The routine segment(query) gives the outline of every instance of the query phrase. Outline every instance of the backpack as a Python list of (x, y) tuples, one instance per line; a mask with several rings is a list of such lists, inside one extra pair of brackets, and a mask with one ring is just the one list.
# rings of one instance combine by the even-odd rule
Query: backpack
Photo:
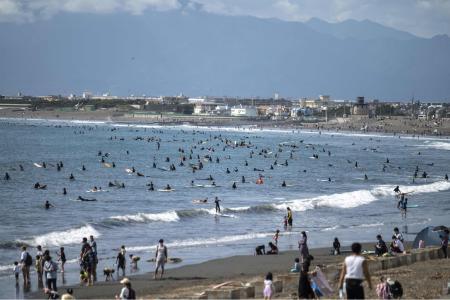
[(396, 280), (393, 285), (389, 285), (389, 290), (391, 298), (396, 299), (398, 299), (402, 297), (403, 293), (403, 289), (401, 284)]
[(28, 252), (26, 253), (25, 264), (27, 266), (31, 266), (33, 262), (32, 263), (32, 258), (30, 254)]
[(127, 299), (136, 299), (136, 295), (135, 291), (131, 288), (129, 288), (129, 291)]

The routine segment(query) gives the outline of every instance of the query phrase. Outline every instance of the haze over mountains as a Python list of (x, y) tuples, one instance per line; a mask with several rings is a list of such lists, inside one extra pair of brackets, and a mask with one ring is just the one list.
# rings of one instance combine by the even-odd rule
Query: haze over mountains
[(116, 95), (173, 95), (181, 92), (191, 96), (209, 95), (224, 96), (271, 96), (276, 92), (283, 96), (295, 97), (328, 94), (337, 99), (353, 99), (358, 95), (387, 100), (405, 100), (414, 99), (450, 100), (450, 38), (443, 34), (429, 39), (422, 38), (369, 21), (350, 20), (333, 24), (315, 18), (305, 23), (237, 16), (226, 16), (194, 11), (173, 10), (164, 12), (149, 11), (142, 15), (114, 14), (97, 15), (91, 14), (61, 14), (49, 19), (24, 24), (0, 23), (0, 94), (14, 94), (20, 91), (25, 94), (80, 94), (86, 90), (96, 93), (109, 92)]

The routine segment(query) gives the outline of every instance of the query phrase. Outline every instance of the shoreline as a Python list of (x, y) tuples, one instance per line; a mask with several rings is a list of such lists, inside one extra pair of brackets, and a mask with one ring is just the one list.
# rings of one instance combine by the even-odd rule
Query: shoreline
[[(254, 132), (261, 130), (279, 130), (290, 131), (301, 130), (313, 133), (342, 134), (360, 134), (378, 136), (421, 138), (433, 138), (447, 140), (450, 136), (450, 121), (443, 122), (435, 134), (431, 129), (432, 121), (412, 120), (408, 117), (397, 116), (380, 120), (365, 118), (338, 118), (326, 123), (322, 122), (313, 123), (287, 120), (267, 120), (246, 118), (216, 117), (188, 115), (155, 115), (144, 118), (126, 116), (125, 113), (119, 113), (107, 110), (88, 112), (64, 112), (48, 110), (34, 112), (30, 111), (23, 111), (19, 112), (9, 109), (0, 109), (0, 119), (59, 121), (75, 122), (79, 120), (81, 125), (85, 122), (112, 122), (120, 124), (158, 126), (172, 126), (189, 125), (195, 127), (213, 128), (217, 129), (231, 127), (244, 130), (248, 129)], [(423, 128), (421, 132), (416, 128)]]
[[(275, 278), (288, 274), (294, 262), (294, 258), (299, 256), (298, 250), (283, 251), (278, 255), (240, 255), (210, 260), (200, 263), (182, 266), (167, 270), (162, 280), (153, 280), (153, 272), (147, 272), (143, 274), (127, 276), (130, 280), (138, 298), (183, 299), (198, 299), (203, 291), (210, 289), (214, 286), (226, 282), (233, 281), (239, 285), (251, 282), (262, 282), (265, 274), (269, 271), (273, 273)], [(366, 292), (369, 298), (376, 298), (375, 289), (380, 275), (398, 280), (402, 283), (404, 290), (404, 298), (437, 298), (442, 296), (444, 284), (450, 277), (450, 260), (437, 259), (418, 262), (409, 265), (405, 265), (390, 269), (371, 272), (373, 289), (369, 290), (366, 284)], [(311, 271), (317, 264), (321, 267), (334, 290), (333, 295), (329, 298), (338, 298), (337, 282), (340, 272), (340, 265), (343, 261), (347, 253), (336, 256), (330, 254), (331, 247), (310, 249), (310, 253), (315, 257), (311, 265)], [(101, 281), (90, 287), (77, 285), (60, 287), (60, 296), (64, 293), (66, 288), (73, 288), (74, 296), (79, 299), (112, 299), (114, 295), (119, 293), (122, 286), (119, 280), (106, 282)], [(35, 292), (28, 295), (27, 299), (43, 299), (43, 292)], [(294, 299), (292, 294), (276, 294), (275, 298), (289, 298)], [(372, 250), (374, 243), (362, 243), (364, 250)], [(349, 246), (342, 246), (341, 251), (349, 250)], [(412, 247), (409, 242), (407, 248)], [(263, 295), (254, 295), (258, 298)]]

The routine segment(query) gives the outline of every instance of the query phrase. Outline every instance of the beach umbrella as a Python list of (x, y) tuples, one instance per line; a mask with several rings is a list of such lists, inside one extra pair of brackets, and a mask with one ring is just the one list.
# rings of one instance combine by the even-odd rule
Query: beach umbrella
[(440, 232), (432, 230), (436, 227), (431, 226), (427, 227), (422, 230), (417, 234), (413, 243), (413, 248), (418, 248), (419, 246), (419, 241), (422, 240), (425, 242), (425, 246), (440, 246), (441, 244)]

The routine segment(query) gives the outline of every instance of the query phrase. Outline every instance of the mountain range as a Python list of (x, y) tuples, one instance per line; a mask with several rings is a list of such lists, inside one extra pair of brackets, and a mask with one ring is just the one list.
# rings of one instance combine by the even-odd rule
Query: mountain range
[(275, 92), (286, 97), (316, 96), (325, 93), (335, 99), (353, 99), (357, 96), (387, 100), (429, 99), (446, 101), (450, 99), (450, 38), (445, 35), (423, 38), (367, 20), (360, 21), (350, 20), (338, 23), (329, 23), (316, 18), (305, 22), (289, 22), (276, 19), (263, 19), (247, 16), (225, 16), (193, 10), (174, 10), (170, 11), (148, 11), (140, 16), (122, 13), (108, 14), (60, 14), (52, 18), (31, 23), (0, 23), (0, 94), (14, 94), (20, 91), (25, 94), (80, 94), (84, 91), (122, 95), (173, 95), (181, 93), (192, 96), (212, 95), (219, 96), (252, 96), (271, 97)]

